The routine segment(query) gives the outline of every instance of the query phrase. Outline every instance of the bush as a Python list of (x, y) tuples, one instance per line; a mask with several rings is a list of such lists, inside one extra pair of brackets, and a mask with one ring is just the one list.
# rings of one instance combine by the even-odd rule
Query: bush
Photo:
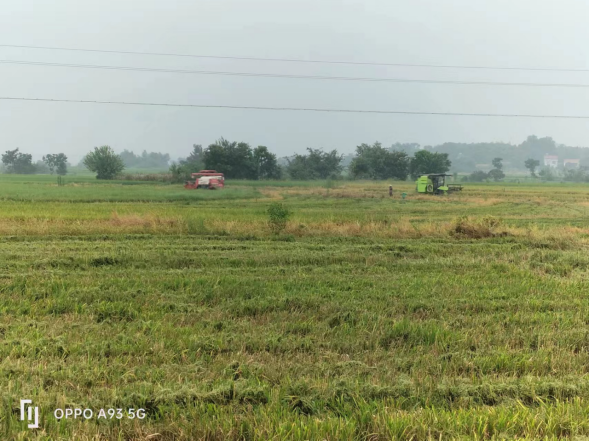
[(272, 203), (268, 209), (269, 220), (269, 224), (271, 229), (275, 234), (279, 233), (285, 229), (289, 217), (292, 213), (281, 203)]

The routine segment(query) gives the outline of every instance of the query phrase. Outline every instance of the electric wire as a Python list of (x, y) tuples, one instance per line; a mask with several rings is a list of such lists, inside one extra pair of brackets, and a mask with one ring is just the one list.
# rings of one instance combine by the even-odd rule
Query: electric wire
[(28, 65), (46, 67), (57, 67), (91, 69), (123, 71), (153, 72), (160, 73), (206, 75), (232, 76), (311, 80), (355, 81), (362, 82), (380, 82), (403, 83), (430, 84), (463, 85), (498, 86), (541, 87), (584, 88), (589, 88), (589, 84), (571, 83), (542, 83), (475, 81), (467, 80), (447, 80), (371, 77), (352, 77), (285, 74), (250, 72), (214, 71), (194, 70), (186, 70), (124, 66), (96, 65), (45, 62), (21, 60), (0, 60), (0, 64)]
[(288, 58), (278, 58), (235, 56), (209, 55), (176, 53), (111, 50), (80, 48), (45, 46), (0, 44), (0, 47), (13, 48), (45, 50), (103, 53), (133, 55), (175, 57), (207, 59), (238, 60), (247, 61), (276, 62), (320, 64), (356, 65), (373, 66), (382, 66), (420, 68), (447, 69), (499, 70), (528, 71), (578, 72), (589, 72), (589, 68), (571, 68), (537, 67), (500, 66), (437, 64), (433, 64), (378, 62), (366, 62), (346, 60), (331, 60)]
[(445, 112), (415, 111), (388, 110), (348, 109), (320, 108), (278, 107), (259, 106), (203, 104), (162, 103), (152, 102), (136, 102), (74, 99), (42, 98), (14, 97), (0, 96), (0, 101), (52, 102), (55, 103), (74, 103), (93, 104), (139, 106), (166, 107), (193, 108), (216, 109), (252, 110), (271, 111), (321, 112), (328, 113), (343, 113), (374, 114), (409, 115), (452, 116), (481, 117), (529, 118), (542, 119), (589, 119), (589, 115), (569, 115), (523, 114), (487, 113)]

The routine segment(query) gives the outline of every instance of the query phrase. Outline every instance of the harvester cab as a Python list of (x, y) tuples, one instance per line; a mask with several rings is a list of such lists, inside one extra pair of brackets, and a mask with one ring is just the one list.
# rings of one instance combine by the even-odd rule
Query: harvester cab
[(214, 170), (202, 170), (196, 173), (192, 173), (191, 176), (195, 181), (186, 181), (184, 188), (188, 189), (196, 189), (203, 188), (212, 190), (216, 189), (220, 189), (224, 188), (224, 174), (218, 172)]
[(451, 192), (461, 191), (463, 186), (455, 184), (446, 184), (446, 178), (453, 175), (435, 173), (437, 174), (424, 174), (419, 177), (416, 182), (416, 188), (418, 193), (445, 195)]

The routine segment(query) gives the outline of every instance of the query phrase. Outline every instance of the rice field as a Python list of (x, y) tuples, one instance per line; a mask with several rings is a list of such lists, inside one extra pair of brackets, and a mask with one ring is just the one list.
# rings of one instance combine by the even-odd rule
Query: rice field
[[(0, 439), (158, 440), (163, 439), (379, 440), (384, 439), (587, 439), (589, 433), (589, 185), (527, 183), (467, 184), (464, 192), (446, 197), (417, 196), (412, 183), (394, 183), (394, 197), (388, 197), (388, 182), (228, 182), (224, 191), (187, 191), (181, 185), (117, 182), (102, 183), (86, 178), (68, 178), (62, 187), (51, 177), (0, 176)], [(276, 234), (269, 228), (267, 208), (277, 201), (293, 212), (283, 232)], [(20, 418), (20, 399), (30, 399), (39, 409), (39, 428), (31, 429)], [(93, 418), (55, 418), (54, 410), (93, 410)], [(98, 410), (121, 410), (122, 416), (100, 419)], [(144, 410), (143, 418), (128, 418), (130, 410)]]

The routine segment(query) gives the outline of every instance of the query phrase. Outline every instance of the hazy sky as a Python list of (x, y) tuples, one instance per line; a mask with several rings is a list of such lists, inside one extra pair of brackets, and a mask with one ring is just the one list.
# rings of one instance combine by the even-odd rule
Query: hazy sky
[[(581, 0), (191, 0), (1, 0), (0, 44), (47, 46), (214, 55), (437, 64), (577, 68), (589, 68), (589, 2)], [(193, 143), (206, 145), (221, 137), (267, 146), (281, 157), (313, 146), (352, 152), (358, 143), (380, 141), (387, 146), (397, 141), (435, 144), (447, 141), (520, 141), (530, 134), (553, 136), (558, 142), (589, 147), (589, 120), (545, 120), (461, 117), (341, 114), (140, 107), (104, 105), (0, 101), (0, 151), (17, 147), (40, 158), (45, 153), (64, 152), (75, 162), (94, 146), (108, 144), (117, 149), (168, 151), (172, 157), (186, 156)], [(97, 70), (0, 64), (0, 96), (236, 105), (347, 108), (389, 110), (589, 115), (589, 89), (326, 81)], [(181, 69), (285, 73), (314, 75), (529, 82), (589, 83), (589, 73), (464, 70), (258, 62), (0, 48), (0, 59)]]

